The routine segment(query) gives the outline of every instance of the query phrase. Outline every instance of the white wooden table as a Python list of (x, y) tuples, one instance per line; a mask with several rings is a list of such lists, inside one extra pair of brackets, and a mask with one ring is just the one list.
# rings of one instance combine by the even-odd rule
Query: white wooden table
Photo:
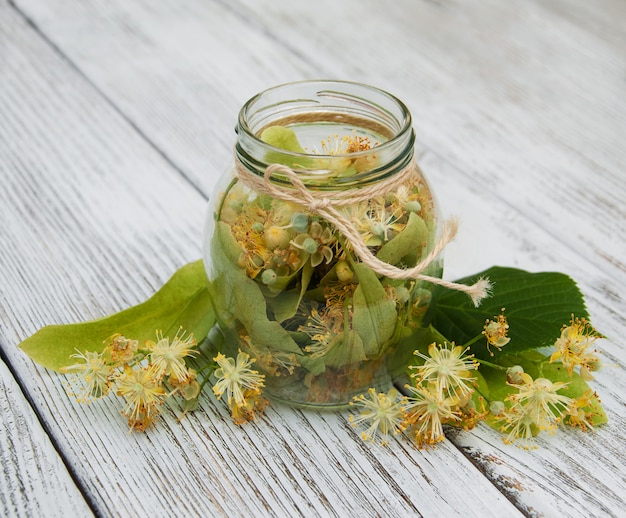
[[(0, 0), (0, 478), (0, 516), (458, 516), (626, 516), (626, 390), (625, 363), (626, 307), (626, 3), (622, 0), (412, 0), (376, 1), (201, 0)], [(231, 160), (236, 112), (251, 95), (275, 84), (307, 78), (335, 78), (363, 82), (389, 90), (405, 101), (414, 114), (418, 157), (445, 215), (460, 215), (461, 233), (446, 253), (446, 276), (452, 279), (497, 264), (537, 271), (560, 270), (576, 278), (586, 297), (592, 321), (609, 339), (601, 341), (605, 366), (593, 381), (611, 421), (592, 434), (572, 430), (540, 438), (534, 452), (504, 445), (498, 434), (481, 426), (471, 432), (453, 433), (436, 449), (420, 451), (408, 441), (396, 440), (386, 449), (364, 444), (344, 413), (322, 414), (273, 405), (261, 421), (239, 428), (233, 424), (223, 404), (206, 391), (199, 410), (180, 422), (169, 412), (146, 434), (129, 434), (118, 399), (82, 407), (66, 395), (63, 377), (34, 364), (15, 345), (46, 324), (82, 321), (117, 311), (146, 299), (181, 265), (200, 257), (205, 206), (217, 178)]]

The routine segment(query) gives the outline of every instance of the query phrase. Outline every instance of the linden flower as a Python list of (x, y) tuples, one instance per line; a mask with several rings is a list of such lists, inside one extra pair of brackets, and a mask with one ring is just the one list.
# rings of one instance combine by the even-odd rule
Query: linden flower
[(550, 356), (550, 362), (560, 360), (571, 376), (575, 367), (579, 365), (581, 376), (585, 379), (594, 379), (590, 372), (595, 370), (599, 362), (599, 358), (592, 352), (587, 352), (587, 349), (601, 336), (591, 325), (585, 318), (580, 319), (572, 317), (570, 325), (563, 328), (560, 336), (556, 341), (554, 345), (556, 351)]
[(592, 399), (593, 398), (598, 396), (590, 389), (578, 397), (572, 400), (572, 403), (568, 409), (567, 413), (564, 417), (564, 420), (573, 427), (578, 427), (585, 432), (589, 429), (594, 430), (591, 421), (596, 413), (592, 410), (593, 406)]
[[(509, 343), (510, 339), (507, 335), (509, 327), (507, 320), (503, 313), (501, 315), (495, 316), (493, 320), (487, 320), (484, 327), (482, 334), (484, 334), (487, 340), (487, 348), (491, 355), (495, 355), (491, 351), (490, 346), (493, 346), (499, 350), (507, 344)], [(504, 307), (501, 311), (504, 312)]]
[(341, 314), (326, 310), (321, 313), (317, 309), (312, 309), (310, 314), (307, 319), (306, 325), (302, 325), (298, 327), (298, 332), (306, 333), (310, 338), (312, 344), (305, 346), (305, 351), (311, 353), (312, 358), (324, 357), (336, 342), (335, 339), (339, 330), (339, 326), (342, 321), (343, 315), (343, 309)]
[(118, 333), (109, 338), (110, 342), (104, 349), (103, 355), (109, 359), (112, 364), (119, 365), (130, 362), (134, 358), (137, 353), (138, 345), (138, 341), (129, 339)]
[(420, 198), (418, 189), (410, 188), (406, 185), (402, 185), (393, 193), (391, 193), (390, 197), (394, 205), (401, 209), (400, 212), (419, 212), (422, 210), (422, 206), (419, 200)]
[(359, 204), (348, 208), (348, 212), (355, 227), (361, 234), (364, 241), (367, 246), (380, 246), (391, 239), (405, 228), (405, 224), (398, 222), (398, 216), (393, 213), (389, 214), (386, 210), (383, 199), (373, 200), (374, 203)]
[(331, 246), (335, 245), (335, 236), (329, 227), (324, 227), (315, 221), (311, 223), (309, 233), (303, 233), (298, 235), (289, 243), (295, 247), (306, 252), (310, 257), (311, 266), (315, 267), (319, 265), (325, 260), (327, 265), (331, 262), (334, 254)]
[(414, 354), (424, 359), (425, 363), (421, 366), (410, 366), (411, 370), (416, 368), (417, 372), (411, 376), (422, 382), (426, 382), (432, 384), (438, 397), (443, 398), (454, 396), (459, 400), (468, 399), (473, 390), (469, 385), (476, 379), (470, 376), (470, 371), (477, 369), (477, 363), (469, 356), (463, 356), (468, 349), (461, 346), (455, 346), (449, 349), (447, 344), (441, 345), (433, 343), (428, 347), (429, 357), (416, 350)]
[(242, 404), (233, 404), (230, 408), (232, 417), (236, 425), (241, 425), (247, 422), (254, 421), (257, 417), (262, 415), (268, 403), (267, 399), (263, 397), (260, 389), (247, 389), (243, 391), (244, 401)]
[(123, 411), (132, 429), (145, 430), (148, 426), (158, 414), (166, 393), (159, 380), (155, 377), (150, 368), (146, 368), (134, 369), (125, 364), (124, 370), (118, 381), (117, 390), (117, 395), (124, 397), (127, 403)]
[(436, 394), (422, 387), (414, 387), (406, 384), (406, 388), (415, 396), (408, 399), (408, 403), (405, 408), (406, 413), (405, 424), (414, 428), (415, 438), (419, 448), (424, 445), (431, 445), (444, 440), (443, 424), (453, 422), (459, 420), (458, 412), (454, 410), (457, 401), (453, 398), (449, 398), (443, 399)]
[(480, 422), (484, 420), (490, 414), (490, 409), (486, 408), (484, 399), (480, 398), (479, 400), (480, 404), (480, 409), (471, 398), (465, 405), (459, 407), (458, 409), (459, 415), (458, 426), (462, 427), (465, 430), (471, 430)]
[(240, 333), (240, 339), (244, 340), (247, 345), (247, 349), (251, 351), (257, 363), (263, 371), (272, 376), (278, 377), (287, 374), (292, 375), (296, 367), (300, 366), (295, 353), (284, 352), (275, 350), (266, 345), (261, 345), (253, 342), (248, 335), (244, 333)]
[(228, 404), (232, 409), (233, 405), (242, 406), (246, 403), (245, 389), (258, 390), (264, 385), (265, 376), (249, 368), (255, 360), (250, 358), (248, 354), (240, 351), (236, 360), (232, 358), (227, 357), (220, 353), (214, 359), (220, 367), (214, 373), (218, 381), (213, 387), (214, 394), (219, 398), (226, 392)]
[(535, 448), (533, 442), (535, 434), (536, 425), (531, 416), (525, 413), (505, 413), (504, 419), (506, 420), (506, 424), (502, 427), (501, 431), (504, 432), (509, 431), (508, 435), (502, 439), (507, 444), (511, 444), (517, 440), (521, 441), (519, 445), (525, 449)]
[(568, 383), (560, 382), (553, 382), (545, 378), (538, 378), (534, 380), (528, 373), (520, 373), (523, 383), (515, 386), (519, 391), (508, 396), (506, 400), (512, 403), (509, 412), (505, 412), (504, 418), (506, 422), (502, 430), (510, 432), (504, 442), (511, 442), (517, 438), (525, 440), (531, 440), (535, 430), (539, 431), (544, 430), (553, 431), (572, 404), (572, 398), (557, 393), (557, 391), (566, 387)]
[(361, 408), (360, 412), (357, 416), (351, 415), (349, 419), (353, 426), (357, 427), (363, 424), (368, 425), (361, 435), (363, 440), (375, 443), (380, 437), (383, 446), (388, 444), (390, 435), (396, 435), (403, 430), (404, 411), (405, 397), (398, 397), (398, 391), (392, 388), (386, 393), (377, 393), (373, 387), (368, 390), (368, 397), (362, 394), (354, 397), (350, 404)]
[(83, 353), (78, 352), (70, 357), (82, 360), (82, 362), (62, 368), (62, 372), (76, 374), (76, 378), (81, 386), (80, 394), (75, 394), (79, 402), (85, 402), (102, 397), (108, 394), (111, 384), (111, 378), (113, 373), (113, 369), (105, 360), (102, 354), (91, 351), (86, 351)]
[(179, 336), (180, 330), (170, 343), (169, 337), (164, 337), (161, 330), (156, 332), (157, 342), (147, 340), (146, 345), (150, 351), (150, 368), (155, 378), (160, 379), (164, 376), (169, 376), (171, 380), (180, 383), (189, 377), (189, 373), (184, 360), (185, 357), (199, 354), (194, 348), (198, 345), (192, 334), (186, 337), (184, 332)]
[(357, 172), (372, 168), (376, 163), (377, 159), (376, 155), (367, 154), (363, 156), (352, 158), (345, 155), (369, 150), (377, 145), (376, 141), (373, 145), (368, 136), (360, 136), (355, 133), (352, 135), (345, 135), (341, 137), (337, 134), (327, 137), (321, 144), (321, 149), (313, 147), (311, 151), (312, 154), (324, 155), (334, 157), (325, 159), (317, 159), (316, 163), (316, 167), (320, 169), (327, 169), (336, 173), (342, 173), (352, 165)]

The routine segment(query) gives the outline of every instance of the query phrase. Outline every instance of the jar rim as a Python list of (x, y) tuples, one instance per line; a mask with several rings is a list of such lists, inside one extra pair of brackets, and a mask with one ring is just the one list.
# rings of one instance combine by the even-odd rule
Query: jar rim
[[(412, 120), (410, 110), (398, 97), (380, 88), (358, 82), (328, 79), (315, 79), (283, 83), (264, 90), (251, 97), (241, 108), (238, 118), (237, 133), (242, 132), (256, 144), (265, 148), (296, 159), (314, 156), (322, 159), (366, 156), (374, 152), (381, 153), (393, 148), (405, 140), (412, 142)], [(282, 149), (267, 143), (260, 138), (261, 130), (273, 124), (265, 124), (255, 128), (251, 122), (252, 118), (262, 110), (268, 111), (267, 116), (279, 114), (300, 103), (309, 107), (308, 112), (318, 112), (324, 106), (320, 100), (297, 96), (290, 97), (282, 92), (311, 88), (312, 94), (320, 99), (338, 102), (357, 111), (364, 121), (373, 120), (388, 134), (388, 140), (377, 144), (370, 149), (334, 154), (299, 152)], [(264, 100), (269, 101), (268, 105), (257, 107)], [(276, 117), (271, 121), (278, 122), (282, 118)], [(383, 101), (388, 103), (388, 107), (382, 106)], [(306, 107), (300, 111), (307, 114)], [(271, 102), (273, 98), (278, 100)]]

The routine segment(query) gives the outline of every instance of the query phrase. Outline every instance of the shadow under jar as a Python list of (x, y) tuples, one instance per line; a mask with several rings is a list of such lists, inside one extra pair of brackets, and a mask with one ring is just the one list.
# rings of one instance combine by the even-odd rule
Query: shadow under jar
[[(210, 202), (206, 227), (204, 259), (213, 295), (218, 325), (223, 337), (222, 353), (235, 357), (240, 350), (255, 358), (254, 367), (266, 376), (264, 393), (272, 399), (299, 406), (342, 407), (370, 387), (386, 391), (392, 382), (387, 368), (389, 358), (402, 353), (398, 346), (419, 329), (431, 299), (432, 283), (389, 276), (379, 265), (393, 265), (396, 270), (413, 267), (427, 256), (437, 237), (437, 214), (429, 188), (413, 157), (414, 137), (410, 114), (402, 102), (385, 91), (361, 84), (336, 81), (306, 81), (277, 86), (255, 96), (244, 105), (239, 114), (234, 163), (222, 177)], [(422, 273), (440, 278), (441, 260), (435, 258)]]

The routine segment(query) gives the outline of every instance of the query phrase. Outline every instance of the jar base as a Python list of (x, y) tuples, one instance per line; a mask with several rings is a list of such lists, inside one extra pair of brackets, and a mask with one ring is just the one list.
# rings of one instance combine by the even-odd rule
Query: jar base
[[(294, 396), (294, 391), (288, 391), (283, 386), (281, 391), (266, 387), (263, 394), (272, 402), (283, 404), (290, 407), (295, 408), (319, 411), (333, 411), (349, 409), (354, 398), (366, 393), (370, 387), (375, 388), (377, 392), (386, 392), (394, 386), (392, 379), (386, 371), (377, 373), (377, 375), (370, 385), (356, 390), (345, 391), (335, 397), (326, 397), (325, 400), (315, 399), (298, 398)], [(298, 389), (298, 392), (302, 392), (301, 384)]]

